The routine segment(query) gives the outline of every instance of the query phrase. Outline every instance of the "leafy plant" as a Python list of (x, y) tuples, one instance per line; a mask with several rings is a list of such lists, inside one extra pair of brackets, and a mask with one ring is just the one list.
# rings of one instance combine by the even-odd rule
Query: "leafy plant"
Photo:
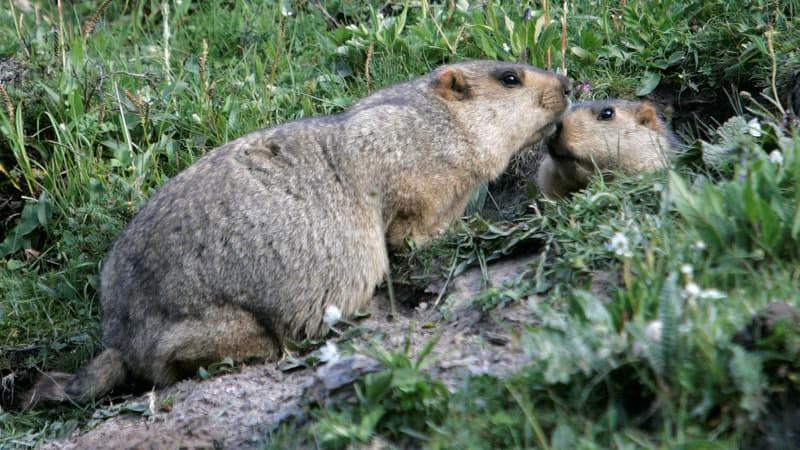
[(685, 180), (676, 173), (670, 174), (670, 188), (676, 209), (693, 229), (716, 258), (733, 257), (775, 260), (800, 258), (800, 187), (797, 181), (800, 174), (800, 148), (797, 137), (778, 139), (776, 149), (769, 155), (759, 146), (743, 148), (740, 153), (743, 164), (738, 167), (733, 178), (719, 183), (704, 182), (696, 189), (690, 189)]
[(427, 342), (413, 360), (410, 355), (410, 337), (407, 337), (404, 352), (394, 352), (376, 344), (360, 349), (360, 351), (380, 362), (384, 367), (380, 372), (369, 374), (355, 386), (356, 402), (353, 406), (345, 405), (342, 411), (326, 411), (312, 429), (320, 442), (328, 448), (339, 448), (348, 444), (369, 441), (377, 432), (392, 439), (419, 438), (444, 419), (448, 409), (449, 392), (442, 382), (434, 379), (423, 370), (438, 337)]
[(28, 202), (23, 209), (19, 220), (17, 224), (10, 232), (0, 244), (0, 257), (4, 257), (15, 253), (23, 249), (28, 249), (32, 248), (31, 239), (37, 230), (46, 230), (53, 213), (49, 195), (44, 191), (37, 201)]

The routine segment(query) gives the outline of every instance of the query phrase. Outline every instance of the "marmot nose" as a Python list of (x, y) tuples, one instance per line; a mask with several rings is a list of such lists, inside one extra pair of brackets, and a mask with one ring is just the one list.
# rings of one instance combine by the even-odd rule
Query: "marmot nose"
[(557, 74), (557, 76), (561, 84), (562, 88), (562, 92), (565, 97), (567, 97), (571, 94), (572, 90), (572, 81), (569, 79), (561, 75)]

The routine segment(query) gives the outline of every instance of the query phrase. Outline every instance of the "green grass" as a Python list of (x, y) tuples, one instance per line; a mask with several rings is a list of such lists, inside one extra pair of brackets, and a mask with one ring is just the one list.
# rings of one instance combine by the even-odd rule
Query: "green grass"
[[(796, 2), (740, 1), (615, 1), (575, 2), (567, 16), (566, 69), (579, 82), (581, 98), (672, 94), (699, 116), (699, 125), (684, 123), (686, 129), (705, 130), (706, 144), (694, 143), (678, 171), (596, 183), (570, 201), (540, 202), (541, 215), (517, 215), (502, 223), (477, 216), (456, 226), (452, 233), (406, 262), (417, 271), (447, 275), (454, 266), (478, 265), (536, 240), (548, 248), (547, 261), (532, 278), (477, 299), (484, 310), (544, 292), (547, 300), (532, 310), (545, 326), (527, 328), (522, 343), (537, 363), (507, 380), (480, 376), (450, 395), (403, 355), (385, 356), (386, 373), (364, 380), (358, 403), (313, 412), (309, 430), (322, 447), (336, 447), (380, 437), (394, 442), (436, 448), (731, 448), (768, 421), (781, 390), (797, 389), (797, 337), (789, 333), (748, 353), (730, 340), (764, 304), (778, 299), (799, 306), (800, 138), (781, 126), (783, 118), (773, 103), (772, 77), (780, 90), (800, 67), (800, 6)], [(422, 74), (441, 63), (471, 58), (521, 59), (542, 67), (561, 67), (561, 2), (550, 2), (549, 23), (539, 2), (413, 2), (409, 5), (344, 1), (302, 2), (247, 2), (239, 0), (149, 2), (112, 2), (91, 34), (83, 36), (80, 29), (101, 2), (65, 2), (62, 18), (53, 2), (40, 2), (40, 16), (5, 7), (0, 14), (0, 56), (21, 60), (28, 69), (22, 82), (4, 85), (15, 108), (0, 104), (0, 196), (22, 204), (0, 230), (0, 367), (25, 379), (40, 370), (75, 370), (99, 349), (97, 270), (108, 245), (133, 213), (159, 186), (205, 152), (250, 130), (303, 117), (337, 112), (381, 86)], [(65, 434), (88, 421), (94, 408), (69, 406), (23, 414), (0, 412), (0, 447), (24, 447)], [(743, 123), (758, 116), (763, 135), (752, 136), (733, 123), (719, 133), (711, 111), (730, 106), (728, 94), (747, 89), (752, 98), (737, 99)], [(611, 275), (606, 299), (590, 294), (590, 283), (598, 272)], [(629, 241), (628, 252), (618, 256), (607, 247), (617, 232)], [(725, 294), (725, 298), (686, 294), (690, 283)], [(293, 430), (274, 436), (275, 442), (293, 442)], [(658, 340), (646, 337), (655, 322), (662, 328)], [(782, 164), (769, 161), (773, 150), (782, 154)], [(730, 150), (728, 159), (713, 158), (721, 150)], [(680, 269), (692, 265), (691, 278)]]

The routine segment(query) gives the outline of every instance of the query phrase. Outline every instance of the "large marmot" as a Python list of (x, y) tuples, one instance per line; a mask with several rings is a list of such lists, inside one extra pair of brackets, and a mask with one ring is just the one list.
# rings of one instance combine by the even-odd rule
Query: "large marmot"
[(671, 154), (676, 151), (678, 141), (674, 134), (658, 115), (655, 106), (647, 101), (607, 100), (574, 104), (565, 115), (557, 133), (547, 145), (547, 153), (539, 163), (536, 180), (540, 190), (548, 197), (555, 198), (562, 197), (587, 186), (592, 176), (599, 171), (634, 173), (668, 167)]
[(568, 84), (563, 77), (525, 65), (488, 61), (477, 61), (443, 66), (424, 77), (378, 91), (338, 115), (300, 120), (251, 133), (210, 152), (163, 186), (141, 209), (115, 241), (103, 265), (100, 290), (104, 351), (76, 374), (49, 373), (27, 394), (29, 406), (41, 400), (83, 401), (102, 395), (130, 376), (163, 386), (195, 373), (197, 367), (229, 357), (239, 360), (255, 357), (278, 358), (287, 339), (319, 338), (328, 331), (323, 319), (325, 308), (335, 304), (347, 317), (366, 305), (387, 269), (387, 246), (398, 247), (407, 239), (424, 242), (462, 214), (474, 188), (502, 173), (514, 153), (552, 133), (566, 108)]

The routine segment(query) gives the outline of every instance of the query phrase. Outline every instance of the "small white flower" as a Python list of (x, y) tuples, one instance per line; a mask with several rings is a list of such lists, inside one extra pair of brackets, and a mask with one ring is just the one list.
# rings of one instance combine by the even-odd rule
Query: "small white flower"
[(693, 244), (693, 248), (701, 251), (706, 249), (707, 247), (704, 241), (698, 240)]
[(59, 127), (62, 131), (66, 131), (66, 127), (64, 123), (60, 123), (59, 126)]
[(777, 164), (782, 164), (784, 160), (783, 159), (782, 153), (778, 150), (774, 150), (769, 154), (769, 158), (772, 163)]
[(319, 349), (319, 358), (322, 362), (331, 363), (338, 361), (340, 356), (337, 345), (331, 341), (327, 341), (325, 345)]
[(629, 241), (627, 237), (621, 232), (616, 232), (611, 238), (607, 246), (608, 251), (612, 252), (619, 256), (631, 256), (629, 249)]
[(151, 45), (147, 47), (148, 52), (152, 54), (157, 53), (159, 50), (158, 46), (154, 45)]
[(688, 277), (692, 275), (693, 273), (693, 269), (692, 265), (688, 264), (683, 264), (680, 269), (681, 273)]
[(146, 88), (141, 88), (137, 90), (138, 97), (139, 96), (142, 100), (142, 101), (149, 104), (152, 103), (151, 91), (149, 87), (144, 87)]
[(155, 392), (156, 391), (152, 390), (145, 394), (148, 401), (148, 410), (146, 414), (147, 415), (151, 416), (155, 415), (156, 411), (156, 397)]
[(193, 113), (191, 117), (193, 121), (197, 123), (198, 124), (202, 124), (202, 121), (200, 117), (197, 113)]
[(660, 320), (655, 320), (648, 323), (645, 329), (645, 334), (650, 341), (658, 342), (661, 340), (663, 325)]
[(337, 306), (333, 305), (329, 305), (325, 310), (323, 320), (328, 326), (333, 326), (341, 320), (342, 315), (341, 311)]
[(700, 291), (699, 297), (705, 299), (717, 300), (721, 299), (726, 298), (726, 294), (716, 289), (708, 289)]
[(502, 45), (503, 50), (508, 53), (511, 49), (509, 45), (507, 45), (509, 44), (504, 42)]
[(688, 296), (695, 297), (699, 295), (702, 291), (700, 287), (695, 283), (691, 282), (686, 284), (685, 291)]
[(747, 124), (747, 131), (751, 136), (756, 137), (760, 137), (762, 134), (762, 130), (761, 125), (757, 118), (752, 118)]

